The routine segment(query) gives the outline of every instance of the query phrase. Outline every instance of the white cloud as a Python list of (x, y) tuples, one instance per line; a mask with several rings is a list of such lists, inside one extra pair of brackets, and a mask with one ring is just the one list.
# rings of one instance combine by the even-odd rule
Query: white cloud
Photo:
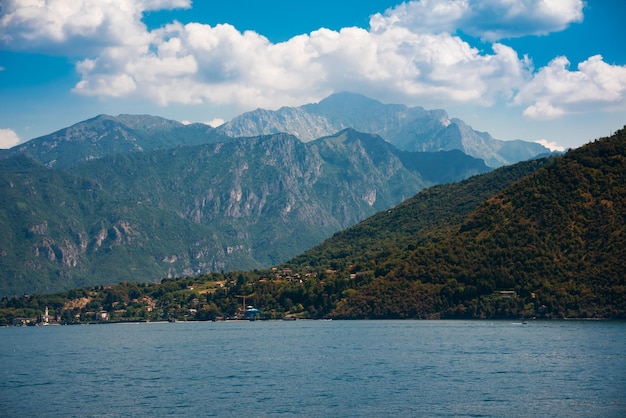
[(534, 142), (538, 143), (547, 148), (551, 151), (564, 151), (565, 147), (559, 145), (555, 142), (552, 142), (545, 139), (541, 139)]
[(391, 27), (405, 27), (413, 32), (430, 33), (454, 33), (459, 30), (487, 41), (495, 41), (506, 38), (512, 38), (530, 35), (542, 35), (565, 29), (569, 24), (582, 21), (584, 2), (580, 0), (528, 0), (522, 1), (500, 0), (420, 0), (403, 3), (380, 14), (373, 15), (370, 22), (373, 31), (384, 31)]
[(39, 51), (48, 53), (52, 51), (71, 56), (79, 52), (93, 52), (105, 46), (118, 45), (145, 45), (148, 40), (145, 26), (141, 21), (142, 15), (145, 11), (191, 7), (191, 0), (16, 0), (4, 0), (0, 8), (0, 43), (12, 49), (23, 49)]
[(533, 119), (554, 119), (562, 116), (566, 113), (563, 109), (552, 106), (549, 102), (540, 100), (529, 106), (523, 111), (523, 115)]
[(226, 122), (224, 119), (218, 118), (216, 118), (209, 121), (203, 122), (201, 123), (203, 123), (210, 126), (215, 128), (220, 126), (224, 124)]
[(599, 55), (578, 64), (578, 71), (569, 71), (566, 58), (557, 58), (544, 68), (534, 70), (529, 59), (502, 43), (493, 43), (491, 52), (479, 51), (454, 34), (460, 30), (491, 42), (505, 38), (557, 31), (582, 20), (583, 0), (423, 0), (406, 2), (371, 17), (369, 29), (352, 27), (336, 31), (321, 29), (274, 44), (261, 35), (251, 31), (241, 32), (229, 24), (211, 26), (199, 23), (182, 24), (177, 22), (149, 31), (141, 20), (145, 11), (163, 8), (191, 7), (191, 0), (4, 0), (0, 21), (0, 42), (13, 49), (52, 50), (71, 56), (78, 51), (90, 51), (75, 65), (81, 79), (74, 87), (74, 93), (92, 96), (149, 98), (163, 107), (173, 103), (190, 104), (236, 105), (242, 110), (300, 104), (318, 100), (335, 91), (351, 90), (382, 99), (386, 97), (409, 103), (434, 104), (469, 103), (487, 106), (500, 102), (523, 106), (525, 115), (531, 118), (555, 118), (582, 110), (582, 106), (624, 107), (626, 102), (626, 68), (605, 63)]
[(0, 129), (0, 149), (7, 149), (19, 144), (20, 143), (20, 139), (16, 133), (16, 132), (11, 129)]
[(151, 44), (143, 46), (106, 47), (96, 59), (84, 59), (76, 66), (83, 79), (75, 86), (75, 92), (90, 95), (118, 97), (133, 94), (143, 94), (164, 105), (171, 103), (195, 104), (209, 102), (220, 104), (236, 103), (249, 107), (269, 107), (319, 99), (335, 90), (351, 90), (373, 93), (382, 91), (410, 98), (431, 97), (458, 102), (474, 101), (488, 106), (499, 97), (512, 97), (515, 88), (521, 85), (528, 71), (528, 63), (509, 47), (499, 44), (493, 45), (493, 54), (483, 54), (459, 38), (446, 33), (436, 34), (414, 33), (405, 28), (391, 27), (383, 32), (372, 32), (359, 28), (344, 28), (340, 32), (323, 29), (276, 44), (253, 32), (240, 32), (231, 25), (212, 26), (195, 23), (185, 25), (174, 23), (151, 32)]
[(370, 18), (370, 26), (373, 31), (378, 32), (383, 32), (387, 30), (391, 27), (405, 27), (413, 32), (430, 33), (454, 33), (458, 27), (458, 23), (462, 20), (463, 16), (470, 12), (470, 6), (468, 1), (441, 0), (423, 0), (419, 1), (412, 1), (400, 4), (387, 10), (383, 14), (377, 13)]
[(588, 109), (601, 110), (616, 108), (626, 108), (626, 66), (611, 65), (604, 62), (600, 55), (596, 55), (580, 63), (577, 71), (569, 71), (570, 62), (564, 57), (557, 57), (536, 73), (530, 81), (521, 87), (514, 100), (516, 104), (533, 103), (524, 110), (524, 115), (533, 118), (552, 118), (567, 114), (582, 112)]

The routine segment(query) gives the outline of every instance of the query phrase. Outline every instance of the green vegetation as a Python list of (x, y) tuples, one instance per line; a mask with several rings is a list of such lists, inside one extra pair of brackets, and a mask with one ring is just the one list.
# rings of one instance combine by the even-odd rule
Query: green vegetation
[[(338, 236), (336, 247), (332, 240), (293, 261), (318, 265), (326, 260), (344, 272), (355, 269), (373, 272), (374, 280), (342, 300), (329, 315), (342, 318), (400, 318), (404, 317), (487, 318), (526, 316), (594, 318), (624, 318), (626, 314), (626, 241), (624, 232), (626, 221), (626, 130), (621, 130), (613, 137), (597, 141), (553, 160), (548, 165), (488, 199), (461, 221), (453, 215), (447, 216), (433, 228), (426, 222), (417, 233), (401, 234), (396, 238), (389, 236), (389, 231), (396, 233), (413, 224), (409, 216), (401, 216), (396, 227), (377, 229), (380, 223), (369, 220)], [(432, 211), (414, 213), (415, 217), (447, 208), (440, 201)], [(371, 242), (361, 240), (365, 236), (374, 237)], [(501, 173), (495, 172), (482, 177), (497, 176)], [(421, 194), (446, 188), (438, 187)], [(396, 215), (388, 214), (397, 222)]]
[[(0, 160), (2, 179), (0, 186), (0, 294), (44, 293), (95, 284), (106, 285), (126, 280), (131, 281), (149, 281), (167, 274), (169, 269), (183, 273), (190, 266), (200, 269), (202, 265), (192, 263), (198, 253), (219, 251), (214, 238), (222, 236), (209, 225), (196, 224), (164, 209), (117, 200), (95, 182), (57, 170), (50, 170), (22, 156)], [(222, 242), (234, 242), (226, 237)], [(247, 267), (256, 267), (251, 261)]]
[[(437, 175), (424, 175), (434, 164), (440, 167), (441, 180), (460, 179), (488, 170), (482, 161), (457, 153), (401, 153), (379, 137), (347, 130), (331, 137), (305, 144), (292, 136), (284, 134), (230, 140), (223, 142), (102, 156), (103, 143), (91, 150), (98, 158), (81, 163), (90, 151), (88, 139), (104, 137), (113, 142), (120, 135), (130, 143), (129, 135), (140, 135), (136, 124), (166, 122), (140, 117), (132, 121), (133, 130), (115, 123), (109, 132), (106, 127), (114, 122), (110, 118), (100, 117), (65, 130), (85, 135), (67, 140), (60, 133), (28, 146), (28, 154), (61, 169), (47, 167), (19, 154), (0, 161), (0, 296), (56, 292), (78, 287), (115, 284), (122, 281), (149, 282), (156, 278), (193, 276), (208, 272), (264, 268), (283, 262), (321, 242), (335, 232), (352, 225), (382, 209), (389, 208), (437, 181)], [(81, 153), (73, 160), (66, 154), (63, 165), (57, 161), (58, 146), (49, 151), (50, 141), (67, 147), (75, 141)], [(175, 132), (187, 132), (189, 126), (176, 126), (163, 131), (154, 145), (167, 146)], [(151, 138), (142, 127), (143, 139)], [(200, 139), (194, 136), (185, 140), (192, 142)], [(447, 174), (445, 167), (456, 167)]]
[(249, 304), (261, 309), (263, 318), (295, 317), (300, 318), (376, 319), (381, 318), (581, 318), (626, 319), (626, 128), (609, 138), (601, 139), (559, 157), (522, 163), (457, 183), (427, 189), (391, 210), (383, 211), (284, 264), (271, 269), (209, 274), (194, 278), (166, 279), (154, 284), (123, 283), (108, 287), (90, 287), (53, 295), (4, 298), (0, 301), (0, 323), (9, 324), (21, 317), (38, 318), (46, 307), (64, 323), (100, 321), (103, 310), (108, 321), (155, 320), (205, 320), (242, 316), (241, 307)]

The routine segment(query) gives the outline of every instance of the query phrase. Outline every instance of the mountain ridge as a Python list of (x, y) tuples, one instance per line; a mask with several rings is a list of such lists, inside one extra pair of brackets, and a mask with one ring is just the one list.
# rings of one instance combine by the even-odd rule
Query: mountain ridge
[(271, 269), (213, 273), (146, 284), (125, 282), (109, 287), (87, 287), (51, 295), (34, 295), (0, 300), (0, 324), (11, 324), (14, 320), (35, 322), (49, 306), (51, 316), (67, 323), (104, 322), (96, 312), (106, 313), (107, 321), (210, 320), (246, 317), (245, 308), (241, 308), (241, 297), (260, 310), (264, 319), (332, 318), (343, 319), (506, 319), (524, 323), (529, 319), (626, 319), (626, 190), (626, 127), (609, 138), (604, 138), (562, 155), (514, 164), (462, 181), (428, 188), (390, 209), (382, 211), (286, 262)]
[[(205, 144), (112, 155), (70, 165), (64, 170), (41, 165), (23, 154), (0, 160), (1, 170), (0, 234), (14, 238), (3, 240), (0, 250), (5, 255), (0, 265), (2, 293), (55, 291), (71, 285), (108, 284), (124, 280), (150, 281), (158, 278), (201, 274), (210, 271), (257, 268), (279, 263), (321, 241), (334, 232), (355, 223), (377, 211), (390, 207), (436, 181), (432, 173), (422, 177), (421, 171), (428, 171), (429, 158), (439, 167), (448, 159), (436, 153), (405, 155), (379, 137), (347, 130), (332, 137), (308, 143), (286, 134), (236, 139)], [(441, 171), (443, 177), (456, 180), (490, 169), (480, 160), (460, 154), (447, 162), (455, 168)], [(29, 285), (20, 288), (20, 280)]]
[(216, 142), (222, 140), (211, 126), (200, 124), (185, 125), (179, 122), (151, 115), (134, 115), (122, 114), (115, 116), (101, 114), (44, 136), (33, 139), (23, 144), (18, 145), (4, 152), (5, 157), (18, 154), (25, 154), (50, 167), (65, 168), (112, 154), (125, 154), (133, 152), (142, 152), (168, 148), (184, 145), (192, 145)]
[(258, 135), (285, 132), (293, 134), (305, 142), (349, 128), (362, 132), (377, 134), (401, 150), (427, 152), (458, 149), (469, 155), (483, 159), (490, 167), (498, 167), (535, 157), (541, 154), (549, 154), (550, 150), (537, 143), (517, 140), (514, 147), (504, 141), (495, 139), (487, 133), (473, 130), (469, 125), (457, 118), (450, 118), (444, 110), (426, 110), (421, 107), (411, 107), (395, 104), (385, 104), (355, 93), (343, 92), (331, 95), (317, 103), (304, 105), (297, 107), (283, 107), (275, 111), (260, 109), (245, 113), (220, 126), (216, 129), (224, 135), (233, 137)]
[[(329, 315), (338, 318), (424, 318), (435, 317), (458, 318), (479, 318), (525, 316), (557, 317), (622, 318), (626, 316), (624, 272), (626, 268), (626, 195), (621, 185), (626, 184), (626, 127), (609, 138), (603, 138), (559, 157), (479, 204), (466, 216), (432, 229), (427, 227), (421, 232), (409, 233), (403, 241), (406, 247), (391, 247), (398, 237), (385, 238), (375, 225), (368, 227), (367, 234), (358, 232), (364, 225), (360, 224), (336, 235), (352, 238), (335, 251), (330, 242), (304, 255), (300, 262), (312, 263), (316, 259), (332, 260), (330, 253), (349, 254), (352, 246), (358, 249), (356, 258), (349, 260), (338, 257), (334, 264), (344, 274), (360, 270), (371, 271), (370, 281), (337, 305)], [(379, 242), (366, 243), (370, 234), (378, 237)], [(419, 306), (413, 308), (406, 300), (416, 300)], [(366, 241), (356, 239), (363, 234)]]
[(450, 118), (444, 110), (438, 109), (433, 110), (397, 104), (385, 104), (362, 95), (342, 91), (329, 96), (317, 103), (306, 104), (298, 107), (282, 107), (277, 110), (258, 109), (238, 116), (216, 128), (198, 123), (187, 125), (157, 116), (121, 114), (117, 116), (100, 115), (0, 152), (0, 157), (24, 153), (51, 167), (63, 168), (111, 154), (120, 154), (170, 148), (182, 145), (193, 145), (218, 142), (236, 138), (282, 133), (288, 133), (294, 135), (304, 142), (331, 135), (348, 128), (365, 133), (377, 134), (400, 150), (426, 152), (459, 150), (470, 156), (482, 159), (492, 168), (550, 154), (550, 150), (537, 143), (520, 140), (505, 141), (494, 139), (489, 133), (477, 131), (459, 118)]
[[(0, 233), (7, 237), (0, 251), (4, 261), (0, 267), (5, 287), (12, 292), (21, 292), (19, 280), (27, 280), (32, 289), (54, 290), (58, 286), (133, 278), (141, 281), (221, 270), (259, 268), (284, 261), (378, 211), (384, 211), (427, 187), (444, 182), (454, 182), (491, 170), (483, 161), (454, 148), (429, 152), (400, 150), (380, 134), (359, 132), (352, 125), (365, 120), (368, 128), (385, 127), (388, 132), (412, 132), (442, 142), (430, 128), (475, 131), (460, 122), (450, 121), (444, 111), (384, 104), (366, 97), (347, 93), (330, 96), (319, 103), (296, 108), (286, 108), (282, 124), (300, 126), (289, 114), (307, 118), (309, 130), (342, 125), (342, 129), (308, 142), (287, 133), (231, 138), (222, 130), (199, 124), (187, 125), (152, 115), (100, 115), (10, 149), (0, 162), (6, 169), (0, 176), (4, 195), (0, 211)], [(113, 256), (129, 266), (130, 272), (124, 272)], [(22, 154), (42, 165), (18, 158)], [(261, 111), (272, 117), (281, 116), (269, 111)]]

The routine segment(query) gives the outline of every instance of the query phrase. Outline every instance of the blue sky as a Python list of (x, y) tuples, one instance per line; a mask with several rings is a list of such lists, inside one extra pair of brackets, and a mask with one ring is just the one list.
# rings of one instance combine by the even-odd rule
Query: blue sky
[(563, 147), (576, 147), (626, 126), (626, 30), (622, 20), (626, 13), (624, 0), (420, 0), (405, 2), (385, 0), (298, 1), (276, 0), (231, 0), (227, 2), (179, 0), (1, 0), (0, 5), (0, 148), (7, 148), (100, 114), (153, 114), (177, 120), (216, 124), (258, 107), (271, 109), (316, 102), (336, 91), (354, 91), (385, 102), (442, 109), (496, 138), (541, 141)]

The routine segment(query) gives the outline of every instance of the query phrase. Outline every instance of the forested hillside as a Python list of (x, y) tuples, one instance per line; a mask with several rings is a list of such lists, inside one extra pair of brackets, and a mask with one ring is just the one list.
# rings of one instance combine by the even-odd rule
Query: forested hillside
[(528, 161), (505, 167), (459, 182), (435, 186), (426, 189), (392, 209), (377, 214), (344, 231), (340, 231), (324, 242), (289, 261), (285, 266), (289, 268), (299, 269), (305, 266), (327, 267), (334, 270), (344, 270), (377, 269), (379, 277), (384, 266), (395, 265), (424, 242), (441, 240), (451, 232), (458, 228), (458, 224), (472, 211), (489, 198), (515, 182), (549, 164), (553, 160), (547, 158)]
[[(335, 135), (305, 144), (291, 135), (281, 134), (230, 140), (216, 143), (107, 155), (81, 163), (67, 158), (65, 170), (43, 166), (19, 153), (0, 161), (0, 241), (0, 295), (53, 292), (89, 285), (108, 285), (125, 281), (149, 282), (166, 278), (240, 269), (264, 268), (283, 262), (329, 237), (333, 233), (354, 224), (378, 211), (391, 207), (431, 184), (462, 179), (489, 170), (483, 162), (456, 151), (433, 153), (402, 153), (378, 136), (345, 130)], [(170, 140), (171, 130), (163, 131), (161, 119), (126, 119), (123, 131), (119, 122), (109, 139), (114, 142), (120, 132), (144, 132), (151, 121), (157, 123), (156, 132), (165, 132)], [(103, 121), (99, 119), (87, 131), (96, 136)], [(90, 147), (77, 146), (85, 155)]]
[[(373, 253), (402, 255), (401, 249), (407, 250), (421, 233), (425, 239), (430, 231), (436, 230), (435, 225), (455, 224), (486, 199), (521, 178), (546, 165), (549, 160), (537, 160), (499, 169), (494, 172), (472, 178), (462, 182), (438, 186), (422, 192), (390, 211), (383, 211), (362, 223), (336, 235), (325, 243), (295, 259), (291, 263), (273, 269), (210, 274), (182, 279), (168, 279), (159, 284), (140, 284), (127, 282), (119, 285), (76, 289), (65, 293), (46, 296), (36, 295), (20, 298), (5, 298), (0, 305), (0, 323), (10, 323), (16, 317), (39, 317), (46, 306), (65, 323), (93, 321), (100, 310), (109, 311), (111, 320), (158, 320), (174, 318), (183, 319), (211, 319), (241, 315), (240, 310), (242, 299), (237, 296), (247, 296), (249, 302), (262, 308), (264, 317), (326, 317), (338, 302), (348, 293), (371, 280), (371, 274), (350, 278), (351, 265), (362, 262)], [(329, 271), (332, 265), (336, 272)]]
[(218, 242), (233, 242), (211, 226), (196, 224), (168, 211), (158, 208), (118, 199), (101, 187), (97, 182), (62, 171), (48, 169), (22, 155), (0, 161), (0, 294), (44, 293), (95, 284), (110, 284), (125, 280), (145, 281), (165, 277), (180, 266), (182, 260), (176, 259), (203, 252), (219, 255), (222, 249)]
[(331, 316), (348, 318), (429, 317), (468, 318), (514, 316), (582, 317), (595, 318), (625, 317), (626, 309), (626, 147), (626, 130), (621, 130), (613, 137), (600, 140), (571, 152), (484, 202), (458, 225), (448, 227), (448, 234), (434, 233), (432, 239), (424, 243), (415, 242), (400, 260), (395, 252), (387, 257), (373, 257), (361, 267), (368, 271), (374, 269), (373, 280), (337, 304)]
[(244, 318), (244, 305), (255, 305), (263, 318), (521, 318), (567, 318), (626, 319), (626, 128), (609, 138), (603, 138), (559, 157), (523, 163), (453, 184), (428, 189), (393, 209), (384, 211), (352, 228), (337, 234), (324, 243), (285, 264), (271, 269), (222, 273), (166, 280), (156, 284), (123, 283), (115, 286), (76, 289), (62, 294), (3, 299), (0, 303), (0, 323), (12, 323), (24, 316), (34, 324), (48, 305), (52, 317), (61, 322), (120, 321), (142, 320)]

